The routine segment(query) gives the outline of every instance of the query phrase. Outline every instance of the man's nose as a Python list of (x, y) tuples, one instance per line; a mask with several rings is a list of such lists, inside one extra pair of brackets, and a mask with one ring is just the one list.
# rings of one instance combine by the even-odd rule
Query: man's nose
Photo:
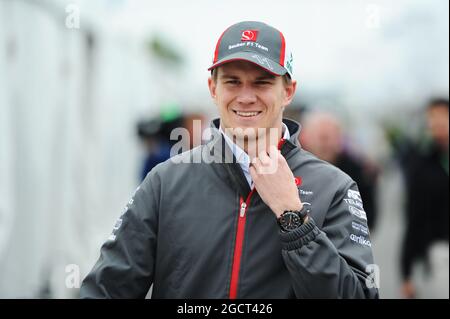
[(238, 94), (237, 98), (237, 102), (243, 104), (251, 104), (256, 102), (257, 100), (256, 94), (252, 88), (247, 86), (243, 86), (245, 87), (242, 87)]

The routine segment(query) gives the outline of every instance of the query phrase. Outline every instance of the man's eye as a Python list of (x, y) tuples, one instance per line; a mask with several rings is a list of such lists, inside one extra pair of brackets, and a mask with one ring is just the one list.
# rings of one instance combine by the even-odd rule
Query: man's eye
[(267, 81), (257, 81), (256, 84), (259, 85), (267, 85), (271, 84), (271, 82)]
[(229, 84), (233, 84), (234, 85), (239, 84), (239, 81), (235, 80), (229, 80), (224, 83)]

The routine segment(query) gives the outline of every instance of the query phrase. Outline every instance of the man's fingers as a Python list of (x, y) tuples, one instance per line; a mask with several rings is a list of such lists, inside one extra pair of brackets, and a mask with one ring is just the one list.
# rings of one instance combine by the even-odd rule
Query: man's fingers
[(276, 160), (279, 156), (281, 156), (280, 152), (275, 146), (271, 145), (270, 147), (269, 145), (269, 155), (272, 160)]
[(253, 167), (255, 171), (256, 174), (260, 174), (261, 169), (263, 165), (262, 166), (261, 160), (257, 157), (256, 157), (252, 160), (252, 164), (251, 167)]
[(254, 166), (252, 165), (251, 165), (249, 170), (253, 181), (255, 181), (255, 180), (258, 176), (258, 175)]
[(269, 154), (271, 158), (277, 165), (281, 165), (282, 167), (287, 166), (287, 163), (284, 157), (281, 153), (275, 146), (271, 146), (269, 149)]
[(259, 154), (258, 158), (264, 166), (265, 165), (269, 165), (271, 164), (271, 160), (272, 160), (266, 152), (267, 151), (264, 151)]
[(252, 160), (253, 166), (255, 170), (255, 174), (259, 175), (268, 174), (275, 174), (278, 169), (279, 165), (286, 166), (286, 162), (284, 158), (281, 154), (279, 150), (274, 146), (270, 146), (268, 150), (269, 153), (265, 152), (261, 152), (258, 157), (257, 157)]

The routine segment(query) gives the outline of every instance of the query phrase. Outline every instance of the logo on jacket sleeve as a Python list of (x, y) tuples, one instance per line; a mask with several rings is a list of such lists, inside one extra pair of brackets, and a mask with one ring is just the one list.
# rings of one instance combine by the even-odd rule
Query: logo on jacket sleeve
[(365, 211), (359, 209), (353, 206), (349, 206), (349, 209), (352, 214), (357, 217), (364, 220), (367, 220), (367, 217)]
[(257, 30), (245, 30), (242, 32), (241, 41), (250, 41), (255, 42), (257, 40), (258, 32)]
[(356, 201), (362, 202), (361, 196), (359, 192), (354, 190), (349, 189), (347, 195), (350, 199), (351, 199), (358, 200)]
[(359, 244), (362, 245), (370, 247), (372, 246), (370, 240), (363, 236), (358, 236), (354, 234), (350, 234), (350, 239), (354, 242)]
[(116, 239), (117, 232), (120, 228), (122, 226), (124, 217), (125, 215), (129, 210), (132, 205), (133, 205), (135, 196), (137, 191), (141, 188), (140, 187), (139, 185), (136, 190), (134, 192), (131, 198), (125, 207), (122, 211), (113, 228), (113, 230), (109, 237), (108, 236), (108, 241), (115, 241)]
[(364, 210), (362, 201), (360, 193), (357, 191), (349, 189), (347, 192), (347, 197), (349, 198), (344, 198), (344, 202), (346, 202), (348, 206), (350, 213), (359, 218), (363, 220), (367, 221), (367, 218), (366, 213)]

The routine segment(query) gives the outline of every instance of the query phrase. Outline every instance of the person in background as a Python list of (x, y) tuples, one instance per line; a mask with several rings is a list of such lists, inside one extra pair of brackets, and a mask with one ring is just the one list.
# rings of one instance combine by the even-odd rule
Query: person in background
[(146, 156), (143, 163), (140, 176), (142, 182), (146, 176), (156, 165), (165, 161), (170, 158), (171, 153), (171, 149), (175, 142), (170, 139), (170, 134), (173, 129), (183, 125), (184, 123), (184, 117), (178, 116), (169, 120), (164, 120), (161, 118), (153, 118), (149, 120), (143, 120), (137, 123), (137, 132), (138, 136), (143, 143), (146, 150)]
[[(426, 109), (426, 125), (427, 129), (422, 139), (413, 147), (409, 147), (409, 152), (401, 156), (406, 162), (404, 166), (406, 187), (406, 230), (404, 236), (401, 257), (401, 273), (403, 282), (401, 289), (401, 293), (404, 298), (414, 298), (418, 296), (417, 290), (412, 278), (413, 266), (419, 261), (424, 261), (425, 269), (430, 274), (430, 263), (429, 254), (433, 244), (440, 242), (448, 243), (449, 235), (449, 130), (449, 104), (448, 99), (435, 99), (430, 101)], [(447, 260), (447, 275), (448, 273), (448, 258)], [(448, 278), (446, 283), (448, 286)]]
[(202, 133), (206, 128), (205, 124), (207, 120), (204, 114), (200, 113), (189, 113), (184, 116), (184, 126), (187, 130), (189, 135), (189, 142), (187, 146), (189, 150), (196, 147), (203, 143), (202, 138)]
[(311, 112), (305, 116), (305, 118), (300, 136), (300, 140), (303, 147), (321, 159), (326, 161), (334, 165), (350, 176), (357, 184), (364, 204), (364, 208), (367, 215), (368, 224), (370, 231), (374, 231), (377, 215), (376, 190), (378, 175), (378, 170), (375, 165), (367, 160), (352, 153), (345, 147), (343, 128), (337, 117), (330, 113), (324, 112)]

